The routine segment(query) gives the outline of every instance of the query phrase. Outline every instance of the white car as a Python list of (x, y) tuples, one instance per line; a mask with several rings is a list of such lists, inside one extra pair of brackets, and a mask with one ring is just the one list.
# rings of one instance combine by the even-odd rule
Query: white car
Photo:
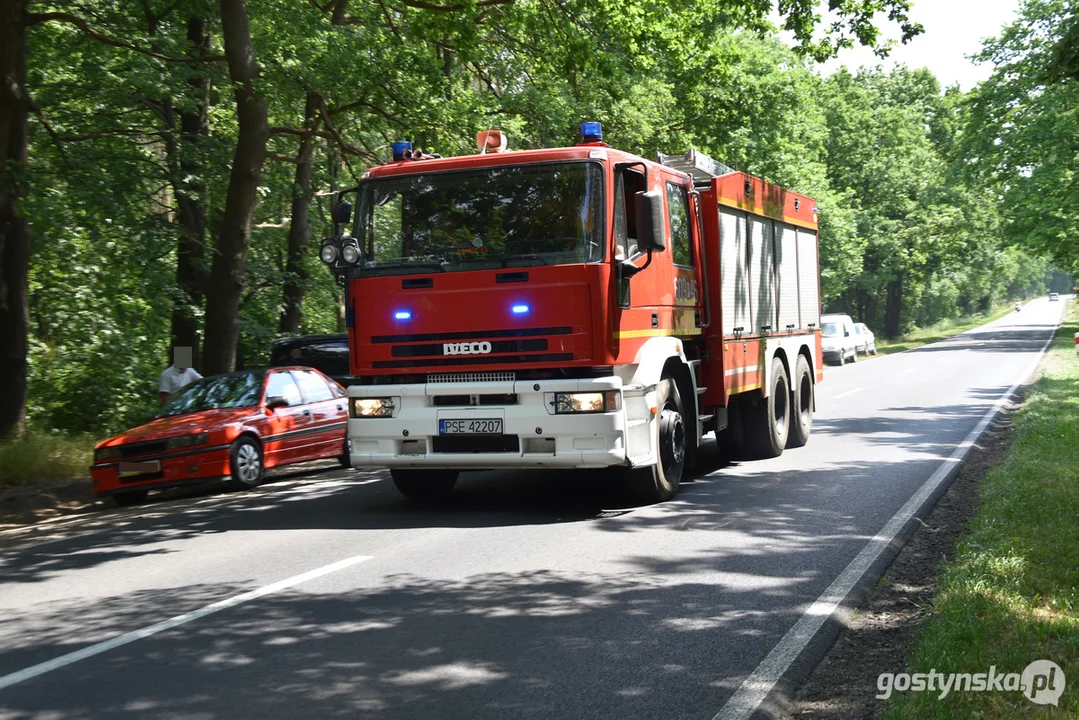
[(842, 365), (848, 361), (855, 362), (861, 342), (855, 331), (854, 324), (850, 316), (843, 314), (830, 314), (821, 316), (822, 330), (822, 341), (824, 360)]
[(859, 343), (858, 350), (867, 356), (871, 354), (876, 356), (877, 352), (874, 333), (863, 323), (854, 323), (855, 333)]

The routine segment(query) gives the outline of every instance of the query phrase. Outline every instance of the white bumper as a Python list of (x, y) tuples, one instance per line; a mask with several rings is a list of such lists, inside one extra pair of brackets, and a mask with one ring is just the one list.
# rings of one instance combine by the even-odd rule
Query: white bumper
[[(348, 398), (394, 398), (395, 409), (391, 418), (349, 418), (348, 433), (352, 444), (351, 467), (486, 469), (497, 468), (599, 468), (626, 464), (626, 397), (619, 412), (554, 415), (553, 398), (555, 392), (600, 392), (624, 389), (619, 376), (594, 379), (552, 380), (349, 386)], [(503, 423), (503, 436), (439, 436), (439, 419), (489, 420), (500, 419)], [(515, 394), (516, 403), (502, 401), (497, 404), (462, 404), (463, 397), (484, 403)], [(455, 395), (454, 405), (438, 404), (447, 402)]]

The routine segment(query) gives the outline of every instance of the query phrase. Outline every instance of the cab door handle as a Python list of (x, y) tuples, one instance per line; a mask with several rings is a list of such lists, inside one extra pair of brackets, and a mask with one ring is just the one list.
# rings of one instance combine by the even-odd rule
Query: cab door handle
[(306, 416), (310, 417), (311, 415), (311, 411), (309, 410), (304, 410), (303, 413), (304, 416)]

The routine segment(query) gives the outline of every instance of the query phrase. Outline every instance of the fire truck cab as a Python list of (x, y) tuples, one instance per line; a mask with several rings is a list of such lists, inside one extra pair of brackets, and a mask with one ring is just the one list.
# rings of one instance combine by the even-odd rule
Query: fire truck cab
[(815, 386), (822, 378), (816, 208), (813, 200), (733, 170), (692, 150), (684, 156), (645, 159), (606, 146), (599, 123), (584, 123), (581, 142), (571, 147), (510, 152), (500, 131), (479, 132), (475, 156), (444, 158), (394, 143), (394, 162), (366, 171), (359, 186), (342, 194), (333, 214), (339, 226), (319, 251), (346, 290), (350, 361), (349, 428), (353, 468), (389, 468), (397, 488), (408, 497), (431, 500), (449, 493), (462, 470), (502, 468), (622, 468), (645, 502), (672, 498), (706, 434), (715, 432), (724, 452), (740, 456), (773, 456), (807, 441), (812, 424)]

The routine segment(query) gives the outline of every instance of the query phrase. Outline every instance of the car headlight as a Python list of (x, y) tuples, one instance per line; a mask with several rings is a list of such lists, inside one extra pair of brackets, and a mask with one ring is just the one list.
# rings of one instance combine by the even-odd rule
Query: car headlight
[(355, 398), (350, 401), (350, 417), (357, 418), (390, 417), (395, 407), (394, 398)]
[(607, 391), (605, 392), (575, 393), (556, 393), (554, 398), (555, 414), (584, 413), (597, 413), (621, 410), (621, 393), (617, 391)]
[(209, 443), (209, 433), (201, 433), (203, 434), (179, 436), (170, 438), (166, 440), (166, 449), (176, 449)]
[(94, 457), (95, 461), (100, 461), (121, 457), (120, 446), (112, 446), (110, 447), (104, 447), (95, 450)]

